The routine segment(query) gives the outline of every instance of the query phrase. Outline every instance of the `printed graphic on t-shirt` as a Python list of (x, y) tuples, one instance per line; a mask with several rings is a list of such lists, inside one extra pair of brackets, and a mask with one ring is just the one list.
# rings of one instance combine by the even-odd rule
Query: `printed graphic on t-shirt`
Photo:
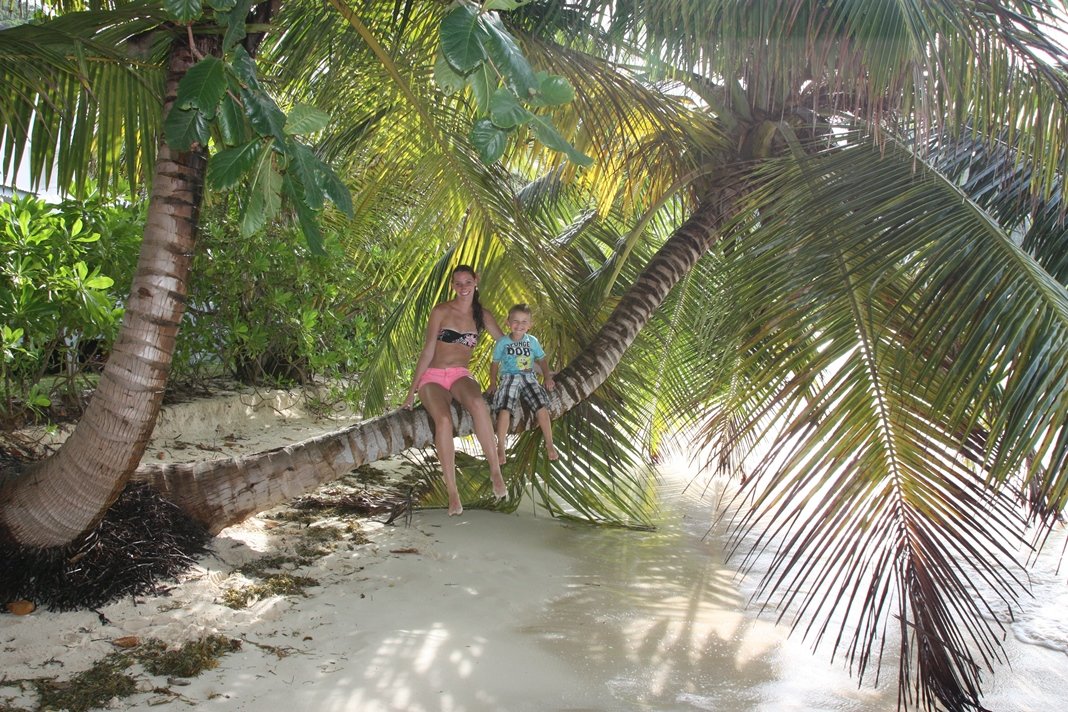
[(499, 362), (501, 374), (516, 373), (532, 370), (535, 362), (539, 359), (544, 358), (544, 352), (536, 338), (528, 334), (518, 341), (513, 341), (510, 335), (505, 334), (497, 343), (494, 350), (493, 360)]

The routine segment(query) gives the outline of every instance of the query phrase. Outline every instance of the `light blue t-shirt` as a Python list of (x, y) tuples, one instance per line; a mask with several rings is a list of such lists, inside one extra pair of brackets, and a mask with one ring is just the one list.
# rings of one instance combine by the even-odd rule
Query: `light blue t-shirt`
[(496, 342), (492, 360), (499, 363), (499, 368), (502, 375), (519, 373), (533, 370), (535, 361), (545, 357), (545, 352), (536, 338), (529, 334), (524, 335), (519, 341), (513, 341), (510, 334), (506, 334)]

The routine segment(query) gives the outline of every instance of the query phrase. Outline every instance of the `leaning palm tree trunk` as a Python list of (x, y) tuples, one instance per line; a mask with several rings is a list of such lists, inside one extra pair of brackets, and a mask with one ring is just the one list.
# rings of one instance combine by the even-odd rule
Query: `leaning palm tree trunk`
[[(434, 435), (424, 410), (409, 411), (397, 410), (338, 431), (251, 456), (181, 464), (141, 466), (134, 477), (150, 482), (161, 494), (215, 532), (270, 507), (293, 498), (365, 464), (397, 454), (409, 448), (430, 446)], [(741, 187), (724, 179), (722, 188), (708, 193), (700, 206), (661, 248), (618, 305), (607, 322), (580, 355), (557, 375), (551, 408), (555, 417), (569, 410), (594, 392), (610, 375), (634, 339), (672, 289), (688, 273), (716, 239), (719, 227), (731, 214)], [(457, 406), (453, 409), (455, 433), (462, 436), (473, 432), (471, 417)]]
[[(163, 143), (158, 151), (152, 190), (140, 254), (120, 333), (90, 404), (74, 432), (56, 454), (6, 483), (0, 491), (0, 539), (40, 548), (65, 545), (95, 524), (119, 495), (143, 455), (158, 416), (184, 305), (206, 164), (205, 151), (175, 152)], [(197, 61), (187, 43), (178, 41), (172, 51), (168, 66), (164, 111), (174, 102), (180, 77)]]

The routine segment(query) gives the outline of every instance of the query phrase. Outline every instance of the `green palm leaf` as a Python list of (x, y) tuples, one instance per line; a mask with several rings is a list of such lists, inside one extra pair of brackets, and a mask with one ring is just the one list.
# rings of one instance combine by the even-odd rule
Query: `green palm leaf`
[[(768, 164), (766, 188), (751, 198), (762, 205), (759, 223), (739, 224), (738, 249), (725, 268), (734, 292), (736, 317), (715, 323), (705, 340), (732, 343), (738, 355), (728, 362), (742, 385), (726, 393), (706, 435), (731, 438), (739, 421), (745, 434), (774, 437), (736, 503), (736, 547), (755, 565), (755, 554), (774, 542), (778, 553), (762, 575), (761, 600), (792, 619), (814, 643), (844, 653), (862, 675), (892, 619), (899, 620), (903, 685), (920, 704), (978, 705), (979, 668), (1000, 658), (1000, 626), (990, 612), (1012, 604), (1023, 580), (1016, 555), (1025, 531), (1019, 479), (1034, 485), (1049, 508), (1059, 511), (1065, 507), (1060, 426), (1066, 419), (1068, 293), (951, 184), (926, 170), (914, 171), (915, 155), (888, 147), (882, 156), (863, 140), (814, 158)], [(910, 678), (912, 663), (935, 677)]]
[(37, 24), (27, 24), (0, 30), (0, 79), (7, 89), (0, 101), (0, 118), (5, 130), (1, 173), (9, 176), (26, 156), (35, 187), (51, 182), (80, 192), (91, 178), (114, 191), (123, 179), (134, 189), (144, 183), (153, 163), (161, 111), (161, 47), (155, 40), (166, 38), (151, 33), (165, 20), (162, 11), (152, 4), (135, 3), (113, 11), (73, 13)]

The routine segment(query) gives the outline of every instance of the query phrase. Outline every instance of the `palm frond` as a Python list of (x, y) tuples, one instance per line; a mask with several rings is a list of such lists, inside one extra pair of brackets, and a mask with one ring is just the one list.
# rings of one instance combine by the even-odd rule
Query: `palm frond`
[(766, 185), (749, 198), (761, 206), (759, 220), (737, 225), (738, 242), (726, 278), (734, 287), (735, 317), (718, 322), (705, 338), (735, 344), (731, 371), (741, 380), (707, 428), (708, 436), (728, 434), (738, 421), (750, 435), (774, 437), (737, 502), (735, 545), (755, 565), (755, 554), (776, 543), (778, 552), (762, 575), (761, 597), (794, 620), (815, 643), (844, 653), (861, 675), (886, 637), (893, 617), (899, 621), (902, 690), (923, 706), (979, 707), (980, 667), (999, 659), (999, 626), (991, 611), (1012, 605), (1023, 580), (1016, 560), (1026, 527), (1018, 493), (1022, 482), (1033, 482), (1050, 508), (1063, 511), (1066, 474), (1061, 430), (1066, 418), (1068, 294), (952, 183), (925, 169), (915, 171), (913, 153), (856, 140), (817, 158), (768, 164)]
[(1065, 108), (1068, 95), (1068, 49), (1056, 40), (1063, 6), (1053, 0), (1015, 0), (977, 5), (946, 0), (918, 3), (872, 0), (815, 4), (809, 0), (778, 0), (767, 2), (649, 0), (639, 4), (589, 0), (574, 7), (598, 23), (598, 35), (622, 56), (634, 56), (636, 47), (646, 66), (669, 73), (698, 74), (719, 86), (721, 110), (777, 116), (790, 107), (805, 105), (819, 114), (858, 117), (875, 131), (912, 132), (921, 146), (931, 134), (973, 131), (990, 137), (1007, 128), (1006, 140), (1033, 169), (1036, 195), (1049, 197), (1068, 164), (1063, 142), (1068, 130)]
[[(1020, 239), (1021, 246), (1033, 256), (1048, 273), (1063, 284), (1068, 283), (1068, 223), (1066, 218), (1062, 189), (1058, 183), (1049, 199), (1038, 198), (1031, 184), (1033, 173), (1000, 140), (980, 142), (972, 139), (953, 140), (940, 137), (931, 148), (931, 163), (936, 170), (957, 182), (972, 201), (996, 219), (1000, 225)], [(1057, 181), (1063, 182), (1063, 175)]]
[(0, 118), (4, 131), (0, 172), (8, 177), (26, 158), (34, 188), (52, 182), (81, 193), (92, 179), (102, 188), (116, 190), (123, 179), (134, 189), (145, 182), (153, 164), (161, 111), (162, 72), (160, 36), (152, 33), (165, 21), (161, 10), (152, 4), (136, 3), (115, 11), (66, 15), (37, 24), (27, 24), (0, 30), (0, 79), (7, 90), (0, 101)]

